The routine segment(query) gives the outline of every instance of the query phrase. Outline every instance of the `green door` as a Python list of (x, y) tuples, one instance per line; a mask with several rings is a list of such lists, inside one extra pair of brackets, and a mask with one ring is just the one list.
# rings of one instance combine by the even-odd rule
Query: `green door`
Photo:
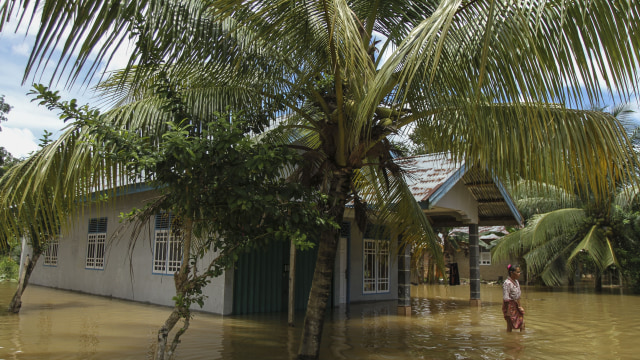
[[(275, 242), (265, 249), (258, 249), (240, 256), (237, 262), (234, 277), (233, 314), (244, 314), (286, 311), (288, 298), (289, 243)], [(317, 248), (297, 252), (296, 263), (296, 282), (295, 307), (297, 311), (306, 309), (308, 297), (310, 291), (317, 254)]]

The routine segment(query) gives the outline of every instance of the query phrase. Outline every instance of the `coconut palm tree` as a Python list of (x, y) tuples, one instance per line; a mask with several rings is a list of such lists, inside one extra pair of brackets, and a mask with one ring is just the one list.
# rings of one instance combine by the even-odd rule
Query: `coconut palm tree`
[[(564, 185), (577, 183), (599, 197), (631, 173), (632, 156), (623, 129), (613, 117), (597, 112), (570, 109), (568, 105), (581, 102), (583, 94), (593, 102), (604, 96), (598, 85), (599, 79), (625, 96), (631, 93), (637, 77), (640, 24), (637, 20), (640, 4), (624, 0), (557, 1), (461, 0), (407, 0), (245, 1), (226, 0), (106, 1), (77, 2), (58, 0), (43, 0), (34, 18), (26, 13), (28, 0), (7, 1), (0, 11), (2, 24), (16, 14), (39, 21), (38, 35), (26, 74), (45, 68), (51, 57), (56, 58), (55, 77), (68, 73), (71, 82), (94, 75), (127, 39), (132, 38), (132, 54), (128, 66), (101, 84), (103, 99), (116, 109), (109, 114), (113, 121), (155, 137), (162, 133), (167, 115), (148, 90), (160, 72), (166, 75), (185, 97), (192, 113), (203, 116), (227, 106), (267, 107), (278, 111), (287, 131), (282, 131), (281, 142), (297, 146), (308, 160), (299, 179), (322, 190), (329, 200), (324, 211), (341, 224), (346, 203), (353, 200), (359, 214), (372, 207), (408, 241), (426, 240), (438, 255), (437, 241), (418, 206), (411, 201), (399, 168), (394, 165), (390, 138), (411, 124), (429, 135), (427, 146), (431, 151), (448, 151), (467, 164), (490, 168), (497, 177), (518, 176)], [(339, 234), (338, 230), (322, 234), (298, 358), (317, 358)], [(68, 175), (86, 182), (114, 174), (75, 149), (58, 149), (69, 163)], [(14, 184), (35, 192), (53, 158), (41, 155), (39, 172), (32, 172)], [(81, 192), (71, 183), (61, 183), (53, 201), (67, 201)], [(357, 215), (361, 225), (367, 216)]]
[(620, 268), (614, 249), (616, 241), (629, 236), (623, 224), (618, 221), (623, 218), (622, 214), (630, 212), (632, 205), (638, 194), (634, 187), (623, 187), (609, 198), (600, 201), (574, 200), (575, 207), (562, 207), (545, 213), (533, 215), (523, 229), (503, 237), (492, 250), (492, 256), (498, 260), (516, 256), (523, 256), (526, 263), (528, 276), (538, 276), (547, 285), (558, 285), (570, 278), (584, 257), (596, 266), (596, 289), (601, 290), (600, 275), (609, 267), (615, 265)]
[[(613, 265), (620, 267), (616, 259), (614, 248), (616, 240), (629, 237), (624, 225), (617, 223), (626, 214), (631, 212), (633, 203), (637, 195), (637, 190), (631, 186), (625, 186), (618, 190), (612, 189), (609, 196), (596, 198), (587, 194), (581, 194), (548, 184), (522, 180), (511, 192), (518, 208), (528, 222), (526, 227), (499, 240), (491, 255), (498, 259), (507, 259), (513, 256), (523, 257), (527, 265), (527, 274), (534, 277), (539, 276), (542, 282), (548, 285), (558, 285), (567, 280), (572, 281), (571, 276), (584, 258), (593, 263), (596, 270), (596, 289), (601, 290), (601, 273)], [(609, 107), (603, 106), (591, 106), (591, 110), (610, 114), (621, 122), (630, 135), (634, 132), (629, 117), (633, 112), (626, 103)]]

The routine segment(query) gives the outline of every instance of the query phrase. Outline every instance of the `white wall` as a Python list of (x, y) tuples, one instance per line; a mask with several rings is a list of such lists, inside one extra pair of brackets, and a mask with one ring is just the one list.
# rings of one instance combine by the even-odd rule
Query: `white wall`
[(478, 204), (469, 190), (460, 179), (436, 204), (432, 204), (432, 206), (454, 210), (463, 216), (467, 223), (478, 223)]
[[(132, 226), (119, 221), (120, 212), (128, 212), (134, 207), (140, 208), (150, 198), (157, 194), (153, 192), (141, 192), (116, 198), (116, 203), (108, 207), (86, 209), (84, 213), (72, 220), (72, 226), (61, 236), (58, 252), (58, 263), (56, 267), (44, 266), (44, 255), (39, 261), (30, 279), (30, 283), (45, 286), (162, 305), (173, 306), (172, 298), (175, 294), (173, 275), (160, 275), (152, 273), (154, 223), (143, 229), (131, 251), (130, 244)], [(107, 246), (105, 258), (104, 270), (85, 269), (89, 217), (107, 217)], [(213, 280), (203, 291), (208, 297), (202, 310), (219, 314), (230, 314), (232, 310), (232, 293), (233, 275), (231, 270)], [(200, 310), (196, 304), (192, 310)]]

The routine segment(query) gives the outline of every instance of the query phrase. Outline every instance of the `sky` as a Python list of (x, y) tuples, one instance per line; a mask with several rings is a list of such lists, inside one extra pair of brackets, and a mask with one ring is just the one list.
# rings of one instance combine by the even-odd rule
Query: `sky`
[[(39, 140), (43, 137), (45, 130), (52, 133), (54, 139), (60, 135), (65, 124), (59, 119), (57, 114), (52, 112), (32, 101), (33, 96), (26, 96), (34, 83), (48, 84), (50, 77), (34, 78), (32, 74), (26, 82), (22, 81), (34, 38), (33, 34), (26, 34), (24, 27), (13, 33), (9, 24), (0, 34), (0, 95), (5, 95), (5, 101), (13, 107), (7, 116), (8, 121), (0, 123), (0, 147), (5, 147), (14, 157), (23, 158), (38, 149)], [(78, 99), (79, 104), (95, 102), (95, 98), (92, 93), (91, 86), (76, 84), (70, 89), (65, 89), (63, 80), (60, 84), (48, 85), (54, 90), (58, 90), (64, 100)], [(127, 50), (114, 57), (107, 70), (120, 68), (124, 66), (128, 58)], [(636, 111), (630, 118), (640, 125), (640, 111), (637, 98), (629, 104)], [(601, 105), (610, 105), (615, 102), (611, 100)]]
[[(32, 102), (34, 96), (27, 96), (34, 83), (42, 83), (59, 92), (63, 100), (77, 99), (80, 104), (95, 102), (95, 98), (91, 89), (92, 84), (83, 86), (76, 84), (70, 89), (65, 89), (63, 80), (58, 84), (49, 84), (50, 77), (41, 77), (35, 78), (32, 74), (23, 85), (24, 72), (35, 37), (31, 34), (27, 36), (25, 29), (19, 29), (17, 33), (12, 32), (13, 28), (9, 25), (0, 34), (0, 95), (4, 95), (4, 100), (13, 107), (7, 115), (8, 121), (0, 123), (0, 146), (8, 150), (14, 157), (21, 158), (38, 149), (38, 145), (46, 131), (53, 133), (52, 138), (56, 138), (60, 135), (65, 124), (58, 118), (58, 114), (47, 109), (36, 102)], [(116, 56), (109, 66), (108, 70), (123, 67), (126, 63), (127, 55), (125, 50), (120, 56)]]
[(7, 115), (8, 121), (0, 123), (2, 130), (0, 134), (0, 146), (4, 147), (15, 157), (24, 157), (38, 148), (39, 140), (44, 133), (45, 129), (59, 136), (60, 130), (64, 124), (57, 118), (56, 114), (32, 102), (30, 97), (25, 94), (30, 91), (33, 81), (22, 85), (22, 78), (33, 40), (31, 36), (27, 37), (15, 33), (1, 32), (0, 37), (0, 78), (0, 93), (5, 96), (4, 100), (13, 107)]

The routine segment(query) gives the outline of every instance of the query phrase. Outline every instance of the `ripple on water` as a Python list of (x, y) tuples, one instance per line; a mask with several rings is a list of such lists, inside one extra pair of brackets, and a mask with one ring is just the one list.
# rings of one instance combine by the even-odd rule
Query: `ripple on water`
[[(506, 334), (501, 312), (501, 289), (497, 286), (481, 286), (482, 308), (468, 306), (469, 286), (419, 286), (412, 288), (412, 317), (396, 316), (396, 302), (353, 304), (345, 309), (335, 309), (327, 318), (321, 353), (323, 359), (603, 359), (633, 359), (640, 350), (640, 343), (637, 339), (640, 304), (640, 298), (634, 296), (565, 291), (548, 291), (523, 287), (523, 304), (527, 310), (527, 332)], [(169, 314), (169, 308), (135, 303), (31, 286), (25, 294), (23, 311), (17, 316), (0, 315), (0, 359), (144, 359), (150, 357), (156, 330)], [(178, 351), (179, 359), (293, 359), (297, 350), (303, 314), (297, 314), (297, 327), (291, 328), (286, 325), (286, 314), (274, 314), (225, 317), (196, 313)], [(10, 285), (0, 283), (0, 300), (7, 303), (13, 291)]]

